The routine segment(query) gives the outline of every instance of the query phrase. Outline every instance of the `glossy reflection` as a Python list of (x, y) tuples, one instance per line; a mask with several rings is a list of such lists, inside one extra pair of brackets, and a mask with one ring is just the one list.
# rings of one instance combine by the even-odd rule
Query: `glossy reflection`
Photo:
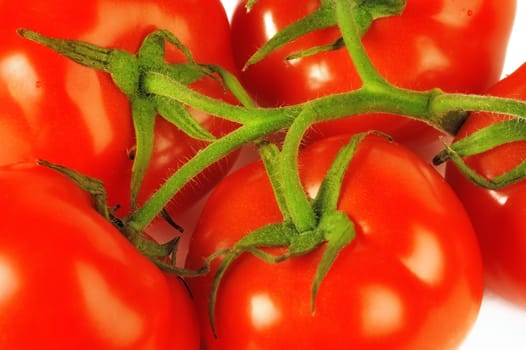
[(501, 206), (505, 206), (508, 201), (509, 197), (510, 196), (506, 193), (502, 191), (488, 191), (488, 194), (498, 202)]
[(364, 312), (362, 315), (364, 333), (372, 337), (391, 334), (401, 330), (407, 323), (403, 321), (404, 317), (404, 303), (398, 294), (394, 290), (389, 289), (382, 285), (372, 285), (364, 288), (363, 297), (365, 307), (363, 308)]
[[(14, 53), (3, 58), (0, 62), (0, 78), (5, 84), (10, 95), (17, 103), (20, 108), (23, 109), (27, 118), (32, 118), (35, 114), (34, 107), (42, 99), (42, 92), (39, 88), (38, 80), (38, 75), (34, 68), (32, 63), (27, 56), (21, 53)], [(35, 120), (28, 120), (28, 122), (35, 122)]]
[(334, 79), (330, 66), (325, 61), (321, 61), (317, 64), (314, 64), (309, 67), (308, 75), (308, 79), (310, 88), (314, 90), (320, 88), (330, 81)]
[(120, 346), (124, 347), (129, 346), (138, 340), (142, 334), (145, 326), (142, 322), (143, 318), (134, 310), (115, 294), (113, 290), (110, 282), (106, 280), (104, 276), (92, 266), (83, 262), (77, 262), (76, 267), (77, 276), (81, 287), (84, 304), (86, 308), (86, 314), (91, 316), (92, 320), (90, 324), (97, 328), (99, 336), (107, 341), (112, 341), (116, 347)]
[(278, 31), (277, 26), (274, 19), (272, 11), (268, 11), (264, 13), (263, 17), (264, 25), (264, 29), (267, 40), (273, 37)]
[(444, 249), (434, 232), (428, 232), (424, 227), (416, 227), (411, 230), (414, 231), (419, 231), (419, 235), (414, 235), (414, 239), (412, 248), (409, 254), (401, 259), (405, 266), (423, 281), (431, 285), (437, 285), (442, 281), (445, 270), (445, 258), (443, 253)]
[(11, 263), (7, 258), (0, 256), (0, 304), (6, 302), (16, 293), (19, 288), (20, 282), (17, 277), (16, 273)]
[(250, 301), (250, 314), (252, 322), (255, 328), (261, 330), (271, 326), (279, 320), (281, 316), (279, 309), (275, 305), (269, 294), (265, 293), (261, 293), (253, 296)]
[(445, 70), (449, 68), (452, 63), (449, 59), (447, 55), (432, 39), (428, 37), (423, 36), (415, 40), (416, 50), (419, 54), (419, 64), (415, 68), (419, 73), (423, 74), (430, 71), (436, 71)]
[[(111, 119), (107, 118), (107, 113), (105, 107), (104, 97), (100, 88), (100, 84), (97, 75), (95, 71), (86, 72), (86, 75), (78, 72), (87, 68), (76, 65), (71, 65), (66, 75), (65, 86), (66, 92), (71, 101), (75, 104), (83, 117), (82, 121), (85, 125), (90, 135), (98, 135), (92, 138), (92, 147), (95, 154), (103, 154), (111, 144), (115, 138), (114, 130), (111, 126)], [(83, 93), (78, 93), (78, 89), (82, 89)]]

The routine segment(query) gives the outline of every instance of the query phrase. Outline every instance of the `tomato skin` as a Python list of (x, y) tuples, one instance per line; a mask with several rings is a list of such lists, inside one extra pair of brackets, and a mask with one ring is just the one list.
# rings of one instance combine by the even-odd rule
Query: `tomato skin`
[(28, 164), (0, 168), (0, 178), (2, 219), (0, 223), (0, 347), (4, 349), (31, 349), (37, 344), (39, 349), (199, 349), (199, 337), (195, 311), (191, 299), (181, 285), (178, 291), (159, 269), (140, 254), (116, 229), (93, 210), (89, 197), (68, 179), (52, 170)]
[[(446, 178), (455, 190), (467, 209), (477, 233), (481, 248), (484, 265), (485, 277), (487, 287), (510, 301), (526, 308), (526, 267), (523, 262), (526, 251), (526, 237), (524, 233), (525, 218), (526, 182), (523, 180), (499, 190), (491, 191), (471, 184), (457, 169), (453, 164), (448, 164), (446, 168)], [(465, 162), (480, 174), (488, 178), (492, 178), (502, 174), (522, 162), (526, 153), (526, 142), (516, 142), (504, 145), (482, 154), (468, 157)], [(496, 84), (487, 92), (491, 95), (526, 100), (526, 65), (523, 65), (513, 73)], [(484, 113), (473, 113), (464, 124), (460, 130), (456, 139), (460, 139), (486, 126), (510, 118), (507, 116)]]
[[(129, 189), (132, 162), (129, 156), (135, 144), (129, 101), (116, 87), (108, 74), (83, 67), (42, 46), (24, 39), (16, 34), (16, 28), (27, 28), (50, 36), (87, 41), (105, 47), (113, 47), (135, 53), (146, 35), (156, 29), (169, 29), (189, 48), (197, 61), (220, 64), (233, 71), (228, 21), (221, 3), (217, 0), (206, 1), (188, 0), (179, 1), (157, 0), (140, 1), (99, 0), (88, 3), (73, 3), (65, 5), (63, 1), (52, 0), (41, 6), (30, 0), (24, 0), (16, 3), (2, 1), (0, 8), (2, 47), (0, 51), (0, 100), (2, 104), (0, 134), (8, 134), (10, 142), (0, 151), (0, 164), (8, 164), (18, 161), (31, 161), (38, 157), (61, 164), (104, 181), (109, 193), (110, 204), (122, 206), (118, 214), (127, 215), (129, 207)], [(159, 121), (156, 130), (157, 135), (151, 168), (146, 177), (144, 188), (140, 195), (141, 201), (145, 200), (170, 174), (205, 145), (184, 135), (168, 123)], [(234, 160), (234, 156), (225, 159), (220, 165), (213, 167), (196, 179), (200, 185), (184, 189), (172, 204), (172, 211), (184, 211), (209, 190), (228, 170)], [(196, 115), (208, 130), (218, 136), (232, 130), (235, 126), (202, 114)], [(233, 101), (213, 79), (206, 78), (211, 80), (198, 83), (195, 88), (208, 95)], [(183, 56), (170, 46), (166, 58), (171, 62), (182, 62)], [(204, 38), (210, 42), (202, 46)]]
[[(275, 265), (268, 265), (248, 254), (242, 255), (226, 273), (219, 290), (215, 315), (218, 339), (214, 339), (208, 322), (207, 305), (211, 276), (189, 280), (201, 323), (201, 329), (207, 349), (339, 349), (346, 348), (369, 349), (454, 349), (467, 333), (477, 316), (483, 289), (481, 261), (472, 227), (460, 203), (442, 178), (419, 158), (398, 145), (376, 136), (369, 136), (359, 147), (345, 178), (339, 206), (356, 224), (357, 235), (354, 241), (340, 252), (335, 263), (322, 283), (316, 301), (315, 313), (311, 315), (310, 294), (312, 281), (322, 250)], [(282, 220), (262, 164), (257, 162), (239, 170), (223, 180), (213, 192), (204, 209), (191, 243), (187, 262), (189, 267), (198, 267), (207, 255), (230, 246), (250, 231)], [(337, 150), (348, 141), (348, 135), (319, 141), (309, 146), (300, 153), (301, 176), (307, 193), (313, 197)]]
[[(507, 44), (515, 14), (516, 0), (484, 0), (409, 0), (403, 15), (376, 20), (364, 37), (363, 42), (373, 64), (388, 81), (398, 86), (418, 90), (425, 90), (438, 87), (449, 92), (482, 93), (500, 78)], [(316, 55), (289, 62), (285, 61), (286, 56), (313, 46), (329, 44), (340, 35), (335, 27), (309, 34), (283, 47), (241, 73), (241, 80), (262, 106), (279, 106), (299, 103), (325, 95), (354, 90), (362, 85), (346, 49)], [(277, 31), (296, 20), (312, 12), (320, 6), (320, 0), (308, 0), (297, 2), (274, 0), (261, 0), (247, 13), (244, 0), (239, 3), (232, 18), (232, 40), (235, 60), (238, 67), (243, 67), (249, 57)], [(417, 151), (433, 141), (437, 141), (438, 132), (420, 123), (393, 115), (375, 114), (317, 124), (310, 138), (314, 140), (324, 136), (373, 130), (382, 130)], [(475, 55), (465, 55), (466, 50)]]

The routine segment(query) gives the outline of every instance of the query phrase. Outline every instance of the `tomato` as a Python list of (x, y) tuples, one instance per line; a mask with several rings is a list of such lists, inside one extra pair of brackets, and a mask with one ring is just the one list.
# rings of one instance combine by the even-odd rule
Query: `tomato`
[[(526, 307), (526, 267), (523, 261), (526, 251), (526, 236), (524, 235), (526, 190), (526, 181), (522, 180), (499, 190), (487, 190), (472, 184), (463, 176), (453, 164), (448, 164), (446, 168), (446, 177), (461, 199), (470, 215), (480, 243), (484, 265), (486, 283), (489, 288), (509, 300)], [(466, 158), (466, 163), (484, 177), (491, 179), (510, 170), (524, 160), (526, 153), (526, 142), (514, 142), (497, 147), (487, 152)], [(488, 94), (498, 96), (526, 100), (526, 65), (524, 65), (488, 90)], [(506, 116), (486, 113), (473, 113), (464, 124), (457, 136), (457, 141), (486, 126), (510, 118)]]
[[(482, 267), (473, 228), (461, 204), (442, 177), (420, 158), (403, 147), (378, 136), (370, 135), (361, 143), (346, 173), (338, 206), (356, 225), (356, 238), (342, 250), (320, 286), (313, 315), (310, 300), (311, 285), (323, 248), (278, 264), (267, 264), (249, 254), (241, 255), (226, 272), (219, 288), (215, 312), (216, 340), (212, 335), (207, 313), (212, 274), (189, 280), (196, 304), (207, 349), (409, 349), (454, 349), (466, 334), (477, 316), (483, 292)], [(197, 269), (212, 252), (229, 247), (246, 234), (263, 226), (283, 221), (262, 163), (257, 162), (240, 169), (223, 180), (210, 196), (191, 241), (187, 266)], [(300, 172), (306, 193), (313, 198), (335, 154), (348, 140), (348, 135), (325, 139), (312, 144), (300, 152)]]
[[(444, 0), (409, 0), (402, 15), (376, 20), (364, 37), (363, 42), (373, 64), (388, 81), (398, 86), (418, 90), (425, 90), (438, 87), (449, 92), (481, 93), (500, 78), (508, 40), (515, 14), (516, 0), (464, 0), (460, 1)], [(361, 83), (346, 50), (342, 49), (290, 61), (285, 60), (288, 55), (316, 46), (332, 43), (340, 34), (335, 27), (311, 33), (279, 49), (261, 61), (249, 67), (242, 73), (241, 78), (246, 87), (262, 106), (278, 106), (299, 103), (330, 94), (354, 90), (360, 87)], [(295, 21), (311, 13), (320, 6), (320, 0), (307, 0), (299, 2), (272, 0), (260, 0), (248, 13), (245, 8), (246, 1), (241, 1), (234, 12), (232, 20), (232, 42), (236, 64), (242, 68), (250, 56), (278, 31)], [(372, 130), (382, 130), (422, 154), (427, 154), (426, 148), (436, 149), (438, 132), (422, 123), (391, 115), (375, 114), (317, 124), (308, 140), (312, 141), (323, 136)]]
[(117, 230), (92, 208), (90, 198), (67, 178), (49, 169), (29, 164), (19, 164), (0, 168), (0, 179), (2, 219), (0, 225), (0, 348), (8, 349), (128, 349), (199, 349), (199, 333), (195, 310), (189, 295), (182, 285), (177, 286), (136, 250)]
[[(112, 47), (135, 53), (146, 35), (156, 29), (169, 29), (192, 51), (197, 61), (222, 65), (234, 71), (227, 16), (219, 0), (212, 0), (204, 2), (195, 0), (172, 1), (164, 0), (137, 1), (99, 0), (86, 3), (51, 1), (39, 5), (30, 0), (15, 2), (3, 1), (0, 5), (2, 47), (0, 49), (0, 134), (4, 143), (0, 155), (0, 165), (42, 158), (71, 168), (104, 181), (109, 193), (111, 205), (120, 205), (122, 216), (128, 214), (131, 170), (135, 141), (128, 98), (115, 86), (109, 74), (83, 67), (64, 58), (49, 49), (24, 39), (16, 34), (16, 28), (27, 28), (53, 37), (82, 40), (105, 47)], [(156, 124), (154, 152), (152, 162), (139, 197), (139, 202), (145, 200), (166, 178), (206, 144), (190, 138), (160, 118)], [(189, 186), (183, 189), (171, 204), (172, 213), (183, 211), (194, 203), (212, 187), (228, 170), (234, 160), (234, 155), (211, 167), (194, 180), (199, 186)], [(213, 135), (220, 136), (232, 130), (235, 126), (202, 113), (192, 113)], [(194, 84), (194, 88), (205, 94), (233, 102), (233, 97), (225, 94), (221, 85), (212, 78), (206, 77)], [(182, 62), (184, 57), (171, 45), (165, 58), (170, 62)]]

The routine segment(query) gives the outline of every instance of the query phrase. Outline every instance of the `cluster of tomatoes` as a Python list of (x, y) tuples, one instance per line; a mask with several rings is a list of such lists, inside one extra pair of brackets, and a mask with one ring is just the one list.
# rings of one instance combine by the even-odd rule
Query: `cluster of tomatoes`
[[(218, 64), (236, 75), (261, 108), (289, 105), (360, 88), (361, 82), (345, 48), (289, 60), (288, 55), (338, 40), (337, 28), (318, 30), (282, 47), (252, 66), (243, 67), (251, 55), (279, 30), (319, 8), (320, 1), (259, 0), (248, 13), (242, 0), (229, 23), (220, 0), (101, 0), (77, 2), (19, 0), (0, 4), (0, 208), (0, 349), (208, 349), (455, 349), (468, 333), (478, 314), (485, 284), (519, 305), (526, 305), (526, 273), (523, 261), (523, 181), (494, 192), (473, 185), (453, 167), (447, 167), (445, 178), (428, 163), (441, 146), (441, 132), (421, 122), (389, 114), (371, 114), (317, 124), (309, 132), (299, 156), (300, 176), (306, 192), (313, 199), (336, 154), (354, 133), (377, 129), (393, 137), (394, 142), (376, 134), (367, 136), (357, 150), (343, 180), (338, 209), (346, 213), (356, 226), (356, 237), (340, 253), (320, 287), (313, 313), (310, 286), (323, 250), (271, 265), (247, 253), (238, 259), (224, 275), (214, 311), (214, 329), (210, 324), (208, 299), (212, 282), (211, 274), (185, 279), (161, 271), (93, 208), (92, 197), (65, 176), (35, 162), (41, 158), (103, 181), (111, 214), (123, 218), (133, 210), (129, 190), (134, 155), (135, 137), (129, 102), (108, 74), (81, 66), (17, 35), (18, 28), (28, 28), (50, 36), (86, 41), (135, 53), (146, 35), (157, 29), (168, 29), (188, 47), (197, 62)], [(362, 40), (373, 64), (388, 81), (405, 89), (424, 90), (438, 87), (448, 92), (487, 94), (518, 99), (526, 98), (526, 67), (499, 82), (516, 5), (514, 0), (408, 0), (404, 14), (375, 21)], [(284, 220), (262, 161), (256, 161), (229, 174), (239, 153), (235, 152), (207, 168), (177, 193), (165, 210), (171, 217), (194, 226), (185, 267), (197, 270), (208, 256), (231, 246), (253, 230)], [(189, 137), (161, 117), (155, 123), (153, 155), (138, 197), (139, 207), (177, 169), (209, 143)], [(519, 165), (526, 151), (524, 142), (516, 142), (467, 159), (468, 165), (491, 179)], [(214, 136), (221, 139), (238, 125), (189, 107), (191, 114)], [(234, 99), (215, 78), (207, 76), (190, 86), (204, 95), (234, 103)], [(472, 113), (456, 137), (461, 138), (506, 116)], [(157, 241), (171, 239), (176, 232), (160, 216), (144, 232)], [(188, 216), (192, 208), (212, 190), (198, 219)], [(178, 49), (167, 47), (166, 60), (174, 63), (185, 61)]]

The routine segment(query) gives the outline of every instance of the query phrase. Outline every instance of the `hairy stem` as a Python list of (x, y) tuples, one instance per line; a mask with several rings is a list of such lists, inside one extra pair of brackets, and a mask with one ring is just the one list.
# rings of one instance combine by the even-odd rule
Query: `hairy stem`
[(211, 164), (219, 160), (248, 142), (254, 141), (263, 135), (269, 134), (286, 126), (286, 120), (283, 119), (271, 120), (264, 122), (252, 123), (248, 125), (240, 127), (226, 136), (211, 144), (199, 152), (166, 181), (162, 187), (156, 192), (152, 196), (142, 207), (125, 219), (126, 222), (131, 230), (141, 232), (160, 212), (177, 192), (194, 177)]
[[(200, 94), (174, 80), (157, 73), (146, 73), (143, 80), (145, 89), (148, 93), (158, 94), (192, 106), (205, 112), (239, 122), (242, 126), (230, 134), (212, 143), (200, 152), (173, 175), (157, 193), (146, 203), (126, 220), (134, 230), (143, 230), (168, 202), (173, 195), (195, 176), (211, 164), (247, 143), (255, 141), (277, 131), (290, 128), (294, 121), (300, 117), (305, 119), (294, 127), (303, 130), (313, 123), (368, 113), (383, 112), (402, 115), (423, 121), (446, 133), (455, 134), (467, 116), (466, 111), (489, 111), (526, 117), (526, 103), (518, 101), (492, 97), (455, 94), (447, 94), (438, 89), (422, 92), (403, 89), (386, 84), (371, 84), (354, 91), (320, 98), (301, 104), (278, 108), (262, 108), (234, 106)], [(301, 137), (296, 137), (296, 141), (289, 144), (287, 164), (293, 164), (293, 150), (297, 150)], [(300, 226), (307, 229), (313, 223), (308, 214)], [(299, 214), (296, 224), (302, 221)], [(299, 204), (296, 208), (307, 206)], [(294, 168), (287, 173), (295, 172)]]
[(336, 3), (336, 17), (339, 28), (342, 34), (343, 40), (351, 58), (355, 68), (362, 81), (363, 84), (386, 84), (385, 80), (379, 73), (370, 60), (366, 51), (362, 43), (362, 31), (358, 22), (358, 16), (355, 12), (357, 8), (355, 5), (355, 1), (349, 0), (338, 0)]

